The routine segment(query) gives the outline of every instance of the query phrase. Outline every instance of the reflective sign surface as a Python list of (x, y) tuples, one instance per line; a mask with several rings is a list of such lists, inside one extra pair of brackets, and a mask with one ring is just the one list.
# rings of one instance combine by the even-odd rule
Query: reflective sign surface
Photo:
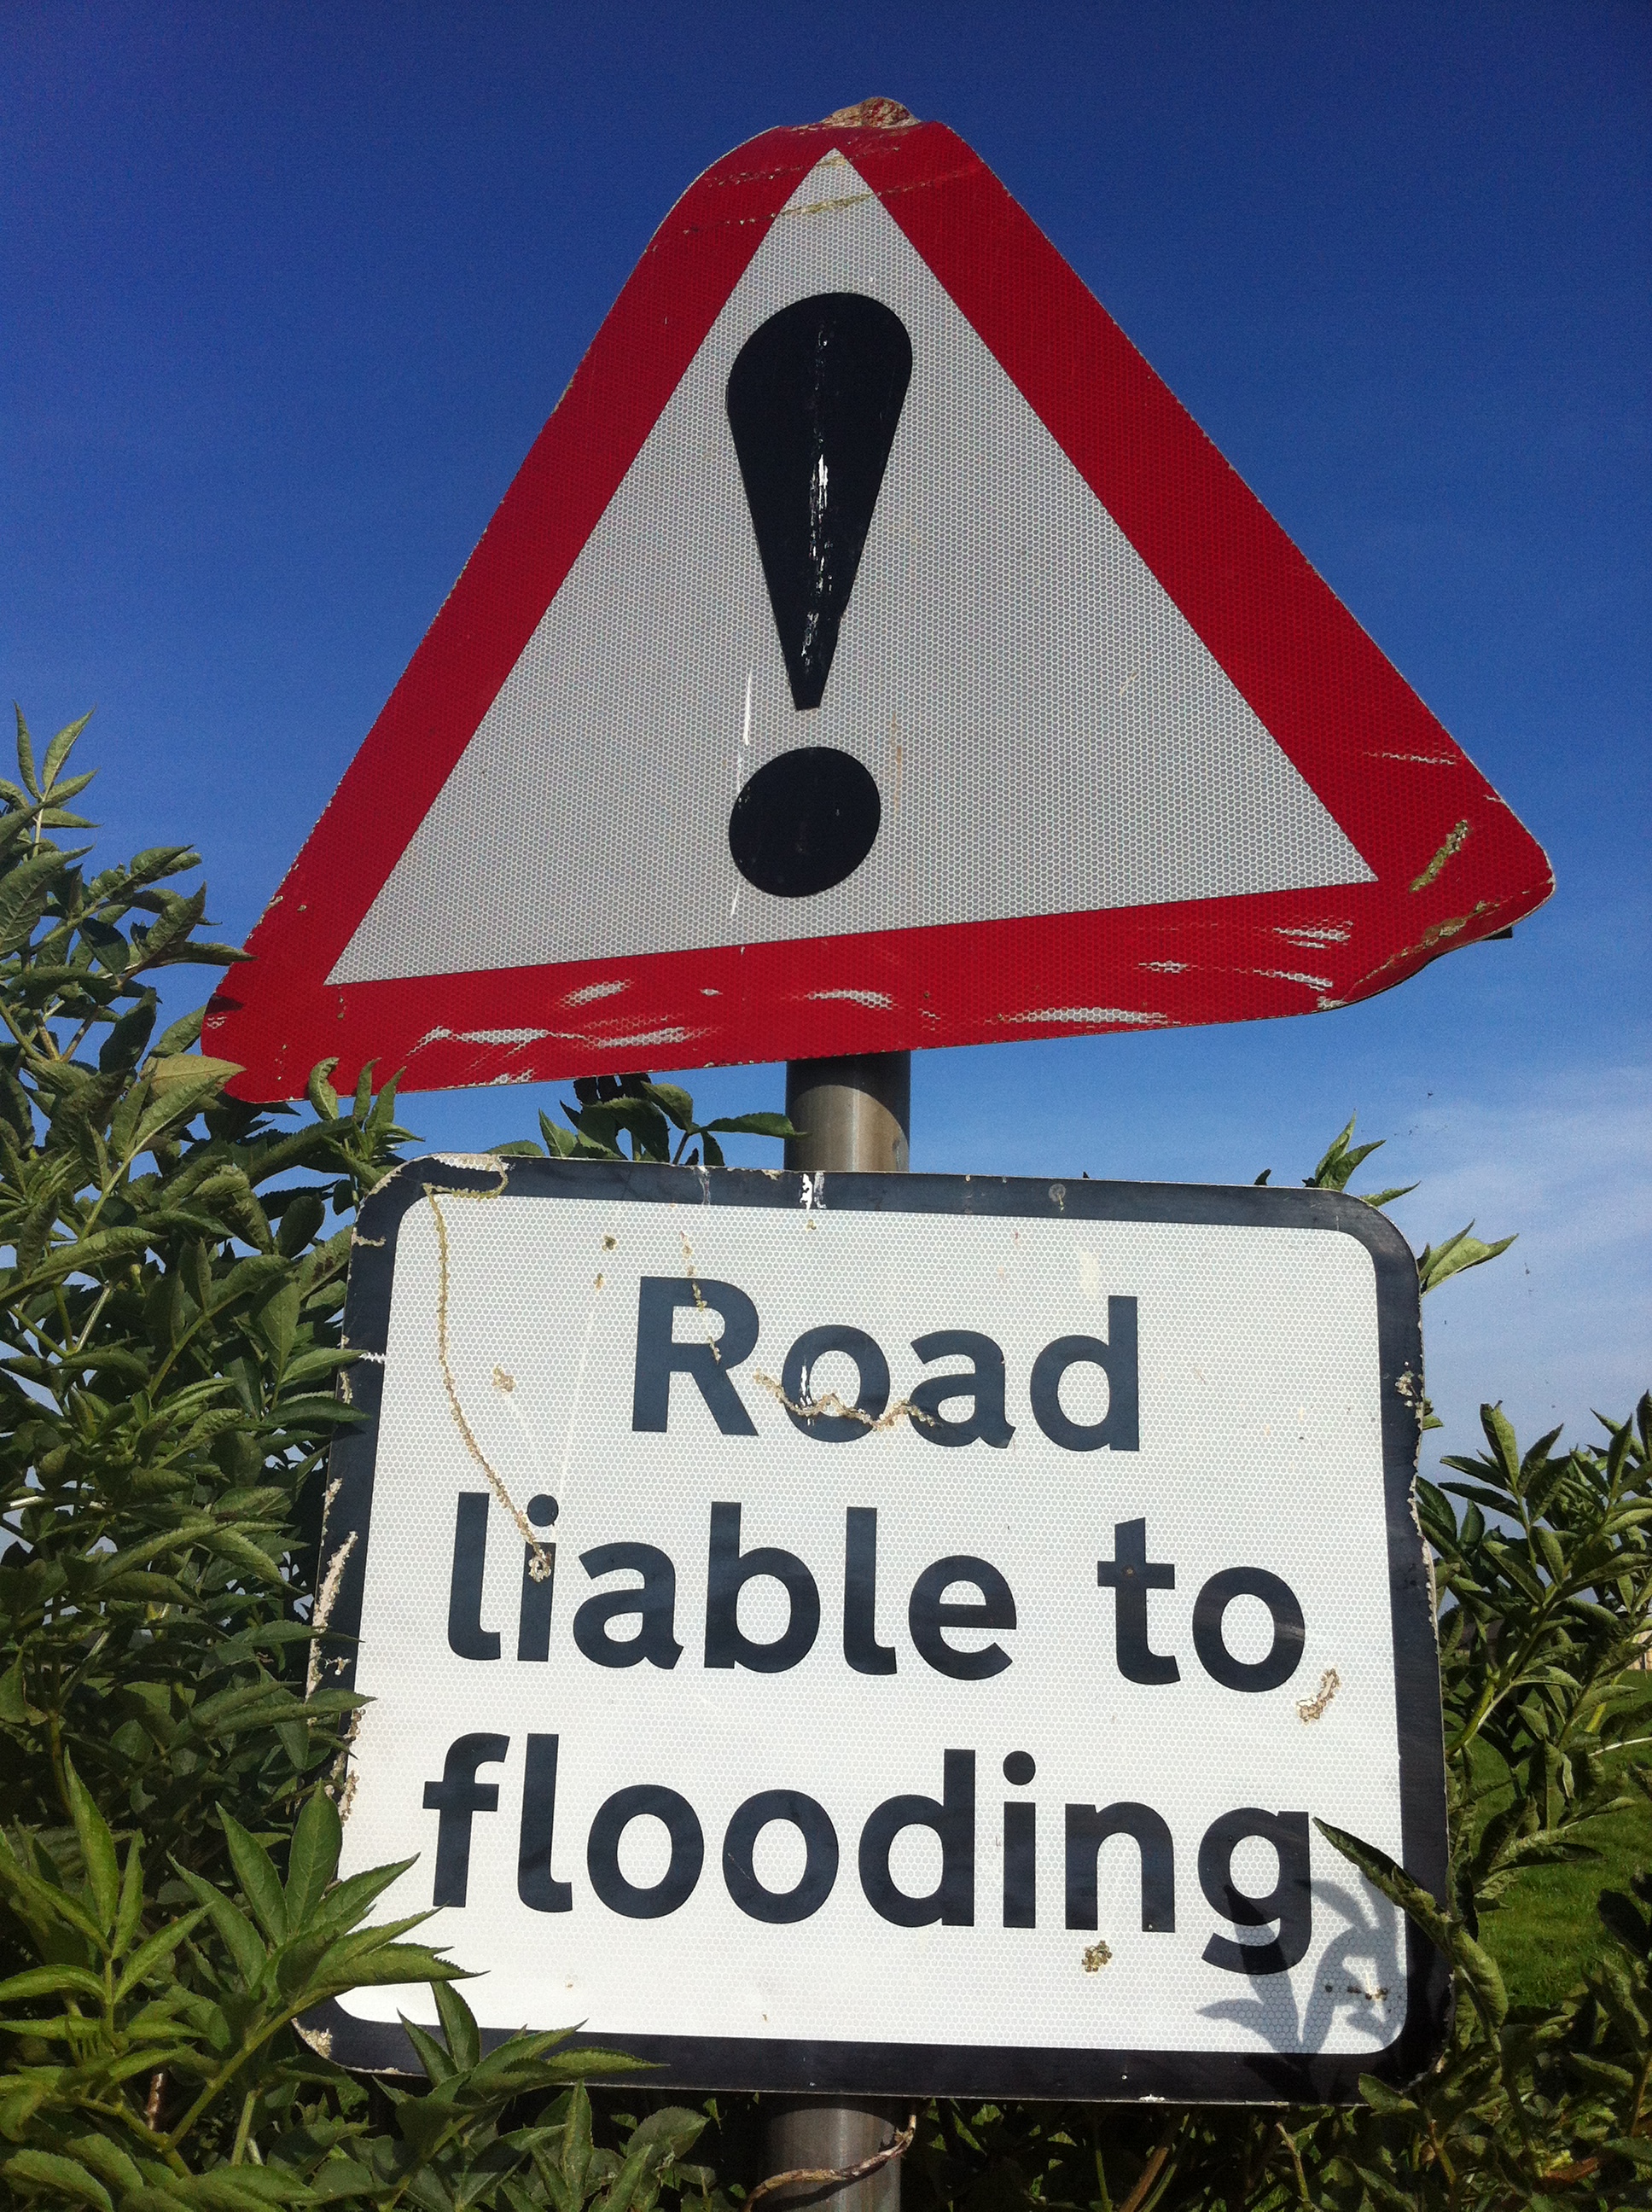
[[(942, 2094), (1260, 2098), (1350, 2094), (1360, 2073), (1414, 2075), (1438, 2034), (1444, 1984), (1396, 1915), (1315, 1826), (1349, 1829), (1437, 1888), (1445, 1863), (1438, 1693), (1424, 1550), (1408, 1508), (1420, 1384), (1415, 1264), (1398, 1232), (1360, 1202), (1327, 1193), (414, 1161), (365, 1206), (349, 1292), (354, 1395), (371, 1421), (337, 1448), (323, 1561), (331, 1674), (371, 1696), (350, 1758), (346, 1871), (419, 1852), (386, 1910), (440, 1909), (432, 1934), (483, 1977), (466, 1995), (489, 2030), (570, 2025), (659, 2060), (671, 2083)], [(349, 2063), (395, 2063), (398, 2009), (424, 2016), (426, 1991), (364, 1990), (321, 2024)]]
[(909, 123), (771, 131), (708, 171), (662, 226), (208, 1019), (207, 1048), (243, 1064), (245, 1096), (295, 1094), (319, 1058), (405, 1068), (411, 1086), (873, 1050), (1314, 1011), (1370, 994), (1530, 911), (1550, 888), (1544, 855), (999, 183), (949, 131)]

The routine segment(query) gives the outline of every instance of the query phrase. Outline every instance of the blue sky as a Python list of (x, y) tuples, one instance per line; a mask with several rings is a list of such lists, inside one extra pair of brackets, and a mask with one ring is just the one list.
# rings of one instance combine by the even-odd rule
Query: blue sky
[[(742, 138), (881, 92), (953, 125), (988, 160), (1552, 854), (1559, 892), (1510, 942), (1464, 951), (1373, 1003), (1293, 1021), (930, 1054), (914, 1066), (914, 1164), (925, 1168), (1225, 1181), (1301, 1176), (1350, 1113), (1388, 1143), (1382, 1181), (1424, 1182), (1397, 1215), (1418, 1244), (1461, 1224), (1522, 1235), (1511, 1255), (1429, 1301), (1430, 1384), (1461, 1449), (1481, 1397), (1503, 1396), (1525, 1431), (1625, 1407), (1652, 1376), (1647, 881), (1652, 17), (1639, 3), (1037, 6), (1032, 9), (542, 5), (22, 6), (9, 0), (0, 50), (9, 154), (0, 193), (6, 680), (39, 732), (95, 702), (96, 813), (115, 848), (195, 839), (224, 933), (248, 930), (389, 691), (655, 224), (693, 175)], [(408, 1119), (434, 1143), (473, 1146), (516, 1133), (531, 1100), (454, 1092), (411, 1101)], [(780, 1103), (778, 1069), (693, 1078), (720, 1110)]]

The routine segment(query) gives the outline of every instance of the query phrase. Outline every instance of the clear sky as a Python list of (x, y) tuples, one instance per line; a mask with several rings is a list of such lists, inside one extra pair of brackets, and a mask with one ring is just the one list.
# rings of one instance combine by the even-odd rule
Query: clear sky
[[(0, 17), (6, 157), (0, 191), (4, 673), (39, 732), (96, 703), (94, 811), (115, 848), (194, 839), (225, 933), (250, 928), (398, 677), (654, 226), (694, 175), (743, 138), (882, 93), (954, 126), (990, 162), (1552, 855), (1558, 895), (1509, 942), (1463, 951), (1375, 1002), (1292, 1021), (929, 1054), (914, 1064), (914, 1166), (1221, 1181), (1299, 1177), (1350, 1113), (1388, 1144), (1382, 1181), (1423, 1182), (1396, 1215), (1418, 1245), (1475, 1217), (1483, 1235), (1522, 1232), (1511, 1255), (1429, 1301), (1430, 1383), (1461, 1449), (1481, 1397), (1503, 1397), (1525, 1431), (1624, 1409), (1652, 1376), (1652, 1066), (1648, 1006), (1649, 404), (1652, 337), (1652, 12), (1613, 0), (1042, 6), (460, 4), (226, 6), (5, 2)], [(524, 1132), (534, 1099), (470, 1092), (419, 1097), (407, 1116), (433, 1142), (471, 1146)], [(689, 1079), (720, 1111), (780, 1103), (780, 1071), (756, 1067)]]

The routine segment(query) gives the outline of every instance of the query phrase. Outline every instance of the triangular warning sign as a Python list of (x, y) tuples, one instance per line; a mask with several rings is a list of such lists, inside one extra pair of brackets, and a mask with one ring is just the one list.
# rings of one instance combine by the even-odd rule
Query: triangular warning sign
[(659, 1060), (704, 1064), (1306, 1012), (1370, 994), (1530, 911), (1551, 888), (1543, 854), (994, 178), (941, 125), (837, 124), (770, 132), (707, 173), (659, 231), (209, 1017), (209, 1048), (243, 1064), (246, 1096), (292, 1095), (319, 1058), (404, 1068), (411, 1087), (551, 1077)]

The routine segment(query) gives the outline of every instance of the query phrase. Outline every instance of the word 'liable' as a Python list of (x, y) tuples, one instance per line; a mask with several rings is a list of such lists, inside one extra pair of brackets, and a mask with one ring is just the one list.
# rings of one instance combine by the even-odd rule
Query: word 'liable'
[[(710, 1507), (702, 1655), (704, 1667), (774, 1674), (794, 1668), (815, 1647), (823, 1612), (818, 1583), (799, 1554), (772, 1545), (742, 1549), (740, 1504), (720, 1501)], [(1255, 1694), (1279, 1687), (1297, 1668), (1305, 1646), (1305, 1617), (1285, 1579), (1264, 1567), (1233, 1566), (1210, 1577), (1199, 1593), (1191, 1618), (1194, 1651), (1205, 1673), (1228, 1689)], [(907, 1607), (907, 1627), (916, 1655), (938, 1674), (963, 1681), (984, 1680), (1011, 1667), (1012, 1656), (995, 1637), (1017, 1627), (1017, 1598), (996, 1565), (975, 1555), (951, 1554), (926, 1565), (914, 1583)], [(589, 1579), (632, 1573), (638, 1582), (587, 1597), (574, 1614), (572, 1638), (581, 1656), (598, 1667), (675, 1668), (684, 1650), (676, 1636), (677, 1569), (669, 1553), (654, 1545), (632, 1541), (600, 1544), (579, 1554)], [(1175, 1565), (1149, 1559), (1144, 1517), (1114, 1524), (1114, 1558), (1096, 1563), (1096, 1584), (1114, 1595), (1114, 1654), (1119, 1674), (1134, 1684), (1164, 1686), (1181, 1679), (1180, 1660), (1151, 1647), (1148, 1593), (1175, 1586)], [(846, 1509), (841, 1652), (849, 1668), (865, 1676), (896, 1674), (898, 1651), (877, 1641), (878, 1509)], [(489, 1494), (461, 1493), (457, 1506), (447, 1624), (449, 1648), (468, 1660), (493, 1661), (501, 1656), (501, 1633), (482, 1624)], [(516, 1652), (519, 1661), (547, 1662), (550, 1653), (556, 1547), (541, 1542), (524, 1546)], [(750, 1582), (774, 1581), (787, 1594), (787, 1620), (780, 1636), (759, 1643), (738, 1626), (739, 1595)], [(1224, 1629), (1229, 1607), (1242, 1597), (1260, 1601), (1272, 1623), (1269, 1650), (1258, 1659), (1242, 1659), (1230, 1650)], [(539, 1496), (526, 1509), (535, 1525), (549, 1528), (556, 1517), (556, 1501)], [(953, 1644), (948, 1631), (993, 1632), (996, 1640), (972, 1650)], [(633, 1632), (616, 1637), (616, 1623), (635, 1621)]]

